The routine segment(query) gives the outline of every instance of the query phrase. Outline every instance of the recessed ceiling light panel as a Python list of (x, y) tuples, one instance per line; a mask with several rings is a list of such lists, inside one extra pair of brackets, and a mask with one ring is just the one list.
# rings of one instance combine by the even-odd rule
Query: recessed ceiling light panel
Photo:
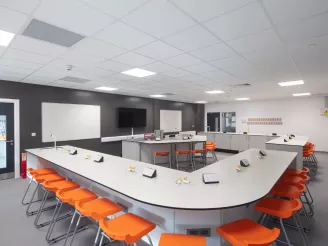
[(282, 82), (278, 83), (279, 85), (284, 87), (285, 86), (293, 86), (300, 85), (304, 84), (304, 81), (302, 80), (297, 80), (299, 81), (294, 81)]
[(298, 93), (294, 94), (291, 95), (295, 96), (308, 96), (312, 94), (309, 93)]
[(158, 98), (162, 98), (166, 97), (166, 95), (156, 94), (154, 95), (150, 95), (150, 97)]
[(0, 30), (0, 46), (5, 46), (5, 47), (9, 45), (13, 38), (14, 38), (15, 34)]
[(195, 103), (200, 104), (204, 104), (208, 102), (204, 101), (196, 101)]
[(212, 91), (207, 91), (204, 93), (213, 94), (220, 94), (225, 92), (218, 90), (214, 90)]
[(237, 101), (241, 101), (250, 100), (250, 98), (236, 98)]
[(102, 86), (103, 87), (98, 87), (94, 89), (98, 90), (109, 91), (113, 91), (118, 90), (118, 88), (114, 88)]
[(122, 72), (124, 74), (133, 76), (138, 77), (144, 77), (156, 74), (156, 73), (149, 71), (137, 68), (136, 68)]

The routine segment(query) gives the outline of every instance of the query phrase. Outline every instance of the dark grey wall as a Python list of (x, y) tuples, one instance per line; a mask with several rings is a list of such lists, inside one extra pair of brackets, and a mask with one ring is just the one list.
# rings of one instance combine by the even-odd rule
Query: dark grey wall
[[(0, 80), (0, 98), (20, 99), (20, 136), (21, 150), (48, 146), (53, 145), (48, 143), (42, 143), (41, 128), (41, 102), (48, 102), (95, 105), (101, 105), (101, 136), (104, 137), (130, 134), (132, 129), (123, 129), (117, 128), (117, 119), (116, 108), (120, 107), (143, 108), (147, 108), (147, 128), (135, 129), (135, 133), (153, 132), (154, 130), (159, 128), (160, 122), (160, 109), (178, 110), (182, 110), (182, 130), (193, 130), (200, 131), (204, 129), (204, 105), (193, 104), (128, 96), (77, 90), (62, 88), (19, 83)], [(116, 155), (121, 155), (121, 142), (105, 143), (101, 144), (100, 139), (91, 139), (89, 140), (84, 140), (61, 142), (57, 144), (67, 144), (100, 152)], [(32, 131), (37, 133), (36, 137), (31, 136)]]

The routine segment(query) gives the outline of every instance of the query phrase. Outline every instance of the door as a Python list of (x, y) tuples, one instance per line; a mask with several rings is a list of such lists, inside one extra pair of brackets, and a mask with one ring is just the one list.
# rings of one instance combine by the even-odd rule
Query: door
[(4, 179), (13, 178), (14, 176), (14, 165), (15, 167), (14, 158), (14, 103), (0, 103), (0, 180)]
[(205, 129), (209, 132), (219, 132), (220, 130), (220, 113), (218, 112), (209, 112), (211, 113), (207, 113), (207, 129)]
[(231, 132), (235, 133), (236, 131), (236, 113), (234, 112), (224, 112), (226, 113), (222, 113), (222, 128), (223, 132)]

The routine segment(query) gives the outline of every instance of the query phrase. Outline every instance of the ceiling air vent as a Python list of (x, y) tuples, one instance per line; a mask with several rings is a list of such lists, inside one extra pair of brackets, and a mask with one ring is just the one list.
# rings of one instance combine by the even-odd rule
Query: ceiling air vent
[(89, 82), (91, 80), (76, 77), (68, 76), (65, 77), (60, 79), (60, 80), (65, 81), (76, 83), (82, 84), (85, 83)]
[(233, 85), (233, 87), (238, 87), (236, 88), (241, 87), (248, 87), (252, 85), (248, 83), (243, 83), (245, 84), (241, 84)]
[(168, 96), (172, 96), (176, 94), (171, 93), (164, 93), (163, 95)]

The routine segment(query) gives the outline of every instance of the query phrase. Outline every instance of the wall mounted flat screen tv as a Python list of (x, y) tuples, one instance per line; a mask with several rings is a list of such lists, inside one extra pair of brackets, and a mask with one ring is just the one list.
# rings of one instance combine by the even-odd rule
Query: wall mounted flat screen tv
[(146, 109), (136, 108), (118, 108), (118, 126), (119, 128), (138, 127), (146, 127), (147, 116)]

